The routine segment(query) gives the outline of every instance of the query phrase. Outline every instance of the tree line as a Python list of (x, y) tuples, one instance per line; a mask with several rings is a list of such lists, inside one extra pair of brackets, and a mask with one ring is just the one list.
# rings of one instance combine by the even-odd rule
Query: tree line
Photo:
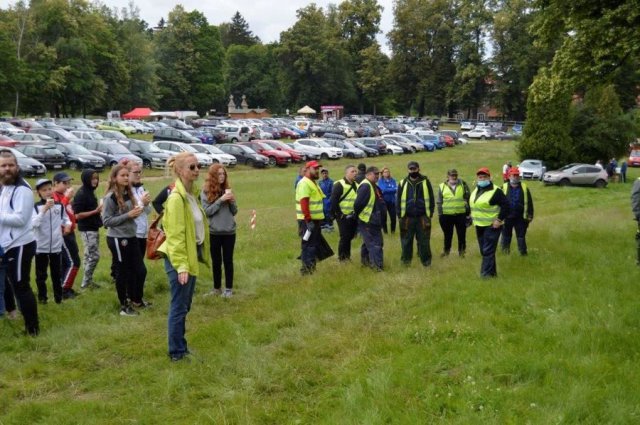
[(155, 26), (143, 21), (135, 5), (119, 10), (84, 0), (31, 0), (0, 9), (0, 109), (15, 115), (87, 115), (146, 106), (163, 110), (189, 109), (204, 114), (212, 110), (225, 112), (229, 95), (246, 95), (252, 107), (263, 107), (280, 114), (304, 105), (343, 104), (347, 113), (410, 114), (421, 116), (454, 116), (461, 112), (473, 118), (482, 107), (493, 107), (504, 119), (526, 121), (523, 155), (545, 150), (552, 137), (556, 158), (572, 157), (577, 138), (611, 136), (601, 128), (593, 130), (592, 122), (611, 121), (603, 127), (622, 126), (618, 146), (629, 139), (635, 120), (626, 114), (636, 106), (639, 86), (639, 9), (635, 0), (605, 3), (594, 0), (396, 0), (393, 12), (394, 24), (387, 36), (390, 55), (377, 43), (382, 9), (376, 0), (347, 0), (322, 8), (313, 3), (297, 11), (297, 22), (281, 33), (278, 42), (262, 43), (238, 11), (228, 22), (212, 26), (202, 12), (177, 5)]

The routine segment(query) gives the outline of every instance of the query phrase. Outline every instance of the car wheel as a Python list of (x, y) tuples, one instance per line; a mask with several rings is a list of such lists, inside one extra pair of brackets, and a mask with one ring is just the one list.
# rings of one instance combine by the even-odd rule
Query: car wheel
[(251, 159), (247, 159), (245, 164), (248, 166), (253, 167), (254, 165), (254, 161)]
[(110, 164), (111, 167), (115, 166), (116, 164), (117, 166), (117, 161), (111, 161)]
[(232, 144), (233, 143), (237, 143), (238, 141), (238, 139), (234, 137), (234, 138), (231, 139)]
[(143, 167), (149, 169), (151, 169), (152, 166), (151, 161), (147, 160), (143, 160)]
[(220, 162), (216, 159), (212, 159), (212, 164), (217, 164)]
[(321, 159), (324, 160), (328, 160), (329, 156), (328, 158), (328, 154), (324, 153), (321, 154)]
[(481, 140), (486, 140), (486, 138), (483, 134), (483, 136), (481, 136)]
[(606, 187), (607, 184), (605, 180), (600, 179), (596, 181), (595, 184), (594, 184), (596, 188), (602, 188)]
[(569, 186), (570, 184), (570, 180), (566, 178), (564, 178), (560, 180), (558, 184), (561, 186)]
[(75, 161), (71, 161), (69, 164), (69, 169), (73, 170), (77, 170), (80, 169), (80, 164)]
[(275, 157), (269, 157), (269, 165), (271, 166), (275, 166), (277, 162)]

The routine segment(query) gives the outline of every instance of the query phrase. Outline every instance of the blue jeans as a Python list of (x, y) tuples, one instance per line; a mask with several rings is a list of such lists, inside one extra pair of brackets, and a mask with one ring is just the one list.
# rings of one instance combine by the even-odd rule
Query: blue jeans
[(189, 275), (188, 281), (185, 285), (181, 285), (178, 281), (178, 273), (167, 258), (165, 258), (165, 270), (168, 275), (171, 293), (171, 298), (168, 319), (168, 339), (169, 355), (172, 357), (180, 357), (186, 355), (188, 352), (187, 342), (185, 338), (185, 329), (186, 315), (190, 310), (197, 277)]
[(500, 228), (496, 229), (491, 226), (481, 227), (476, 225), (476, 232), (479, 246), (482, 257), (481, 269), (480, 273), (481, 277), (493, 277), (497, 276), (496, 255), (496, 250), (501, 232)]
[(382, 228), (381, 226), (373, 225), (359, 221), (358, 224), (358, 230), (362, 237), (363, 241), (361, 248), (361, 261), (362, 265), (368, 266), (378, 270), (383, 270), (383, 245)]

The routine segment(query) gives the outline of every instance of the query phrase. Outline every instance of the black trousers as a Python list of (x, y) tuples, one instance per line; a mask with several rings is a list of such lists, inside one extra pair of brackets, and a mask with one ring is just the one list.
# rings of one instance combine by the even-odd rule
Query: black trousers
[(358, 228), (357, 218), (353, 217), (349, 218), (344, 217), (337, 220), (339, 230), (338, 257), (339, 260), (347, 260), (351, 258), (351, 242), (356, 237)]
[(75, 232), (63, 236), (64, 243), (61, 262), (62, 260), (61, 273), (62, 283), (63, 289), (70, 289), (72, 288), (81, 263)]
[(62, 287), (60, 278), (61, 262), (61, 253), (36, 253), (35, 258), (35, 265), (36, 283), (38, 291), (38, 299), (42, 301), (47, 301), (48, 297), (46, 284), (47, 278), (47, 268), (50, 271), (51, 281), (55, 302), (58, 303), (62, 302)]
[(319, 246), (321, 238), (321, 227), (322, 220), (312, 220), (315, 225), (314, 230), (312, 231), (309, 239), (306, 242), (303, 237), (307, 230), (307, 226), (304, 220), (298, 220), (298, 233), (301, 239), (301, 256), (300, 256), (302, 264), (301, 269), (301, 274), (310, 274), (315, 271), (317, 259), (317, 247)]
[(482, 255), (481, 272), (480, 270), (481, 277), (493, 277), (497, 276), (496, 256), (495, 255), (501, 231), (501, 228), (496, 229), (491, 226), (482, 227), (480, 226), (476, 226), (476, 232), (481, 255)]
[(443, 215), (445, 214), (439, 216), (439, 223), (444, 235), (444, 252), (449, 253), (452, 246), (453, 234), (455, 229), (458, 241), (458, 252), (463, 254), (466, 250), (466, 214)]
[(30, 284), (30, 275), (31, 267), (36, 248), (36, 241), (27, 244), (9, 249), (6, 253), (4, 259), (7, 263), (6, 286), (11, 288), (8, 292), (5, 287), (5, 295), (10, 291), (10, 300), (5, 296), (6, 310), (11, 311), (15, 310), (17, 301), (17, 306), (20, 310), (23, 316), (25, 325), (25, 329), (28, 334), (36, 336), (39, 332), (39, 320), (36, 300)]
[(147, 270), (144, 260), (145, 260), (146, 250), (146, 244), (147, 238), (137, 238), (140, 253), (139, 274), (138, 273), (139, 283), (138, 288), (140, 293), (136, 296), (141, 300), (143, 299), (145, 282), (146, 282)]
[(384, 217), (383, 226), (383, 231), (386, 235), (388, 233), (387, 216), (390, 223), (390, 229), (392, 233), (395, 233), (397, 220), (396, 212), (396, 208), (395, 204), (391, 203), (385, 203), (387, 210), (388, 214)]
[(121, 306), (127, 305), (127, 298), (133, 302), (138, 303), (142, 302), (140, 285), (140, 262), (142, 261), (137, 237), (127, 238), (116, 238), (107, 236), (107, 244), (112, 254), (112, 265), (116, 272), (116, 285), (117, 295)]
[(520, 216), (513, 218), (506, 218), (504, 224), (502, 231), (502, 235), (501, 246), (502, 250), (508, 252), (510, 248), (512, 238), (513, 230), (515, 231), (518, 249), (521, 255), (527, 255), (526, 234), (529, 222)]
[(210, 234), (210, 250), (212, 261), (213, 277), (214, 289), (220, 289), (222, 282), (222, 268), (224, 264), (225, 280), (225, 288), (229, 289), (233, 288), (234, 271), (233, 258), (236, 236), (235, 234), (229, 235), (218, 235)]

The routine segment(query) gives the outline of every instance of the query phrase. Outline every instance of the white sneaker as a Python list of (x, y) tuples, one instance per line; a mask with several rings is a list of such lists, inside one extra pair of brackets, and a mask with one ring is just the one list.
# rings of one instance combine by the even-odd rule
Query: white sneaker
[(232, 294), (232, 289), (225, 289), (223, 293), (222, 292), (222, 297), (224, 298), (228, 298), (232, 297), (233, 293)]

